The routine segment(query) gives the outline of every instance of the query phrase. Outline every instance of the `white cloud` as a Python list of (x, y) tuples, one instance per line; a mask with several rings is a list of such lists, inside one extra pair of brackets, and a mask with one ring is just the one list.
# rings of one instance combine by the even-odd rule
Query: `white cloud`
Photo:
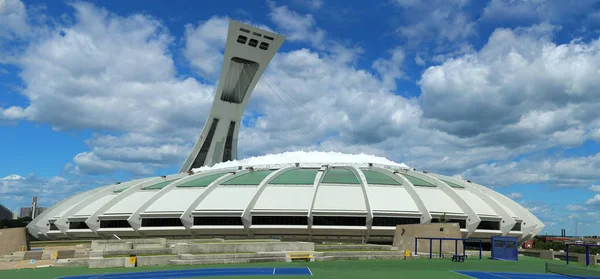
[[(594, 68), (596, 42), (553, 45), (546, 35), (553, 27), (542, 25), (527, 29), (496, 31), (484, 49), (474, 54), (455, 53), (443, 64), (427, 69), (420, 80), (424, 95), (420, 101), (392, 94), (396, 79), (403, 77), (404, 48), (397, 48), (371, 64), (377, 76), (355, 66), (362, 50), (327, 39), (310, 14), (301, 14), (270, 2), (271, 18), (289, 41), (309, 42), (316, 47), (281, 52), (274, 58), (250, 100), (244, 119), (252, 125), (241, 129), (238, 145), (241, 157), (302, 149), (374, 154), (429, 170), (461, 175), (485, 185), (500, 186), (512, 183), (549, 183), (564, 186), (589, 185), (597, 176), (584, 165), (596, 162), (594, 158), (573, 159), (568, 164), (583, 168), (567, 174), (556, 160), (524, 160), (514, 165), (506, 162), (517, 155), (558, 145), (575, 146), (590, 136), (589, 112), (594, 112), (594, 98), (584, 104), (553, 102), (552, 98), (573, 94), (575, 100), (588, 98), (585, 93), (596, 85), (586, 77)], [(87, 129), (110, 131), (94, 136), (86, 142), (90, 149), (77, 155), (66, 169), (72, 173), (101, 174), (123, 170), (139, 175), (150, 173), (155, 168), (178, 166), (191, 147), (203, 125), (213, 98), (214, 85), (201, 83), (192, 78), (179, 78), (169, 48), (173, 39), (161, 22), (148, 16), (137, 14), (121, 17), (87, 4), (73, 4), (76, 14), (74, 22), (60, 27), (64, 34), (55, 31), (31, 44), (21, 62), (25, 86), (24, 95), (31, 101), (28, 107), (2, 108), (0, 118), (12, 120), (24, 119), (51, 124), (56, 130)], [(209, 80), (219, 74), (227, 28), (227, 17), (214, 17), (186, 27), (184, 54), (196, 72)], [(536, 83), (518, 84), (533, 70), (551, 76)], [(564, 73), (563, 68), (576, 67), (582, 74)], [(529, 104), (542, 104), (538, 107), (513, 105), (514, 100)], [(562, 88), (563, 93), (552, 95), (546, 89)], [(489, 106), (490, 101), (502, 100), (499, 107)], [(521, 74), (519, 66), (529, 70)], [(544, 86), (543, 81), (551, 82), (552, 86)], [(494, 160), (497, 164), (481, 164)], [(458, 7), (464, 7), (465, 3), (457, 2)], [(325, 52), (318, 47), (329, 46)]]
[(15, 106), (11, 106), (11, 107), (4, 109), (0, 108), (0, 120), (16, 120), (20, 119), (25, 118), (26, 115), (24, 109), (20, 107)]
[(474, 20), (469, 8), (470, 2), (466, 0), (445, 0), (429, 1), (397, 0), (393, 2), (401, 9), (401, 20), (398, 20), (398, 26), (395, 31), (403, 40), (402, 44), (406, 49), (410, 49), (419, 52), (418, 57), (424, 61), (440, 61), (444, 58), (450, 58), (457, 55), (463, 54), (473, 49), (467, 41), (467, 39), (477, 34), (477, 24)]
[[(88, 142), (92, 150), (80, 154), (74, 158), (75, 165), (70, 168), (79, 172), (98, 174), (123, 169), (136, 174), (151, 174), (152, 167), (143, 163), (153, 164), (159, 161), (170, 163), (183, 153), (182, 149), (189, 148), (203, 124), (212, 101), (214, 86), (202, 84), (192, 78), (178, 78), (169, 48), (173, 39), (161, 22), (149, 16), (138, 14), (121, 17), (87, 3), (77, 2), (69, 5), (76, 11), (73, 23), (56, 26), (54, 30), (32, 42), (20, 58), (17, 65), (22, 68), (21, 75), (25, 85), (22, 93), (29, 101), (28, 107), (16, 107), (0, 108), (0, 119), (9, 120), (27, 119), (32, 121), (51, 125), (56, 130), (88, 129), (114, 132), (125, 140), (130, 133), (143, 134), (151, 138), (169, 135), (169, 139), (147, 145), (142, 142), (128, 146), (106, 146), (92, 140)], [(139, 160), (137, 164), (129, 163), (133, 160)]]
[(512, 199), (520, 199), (524, 196), (520, 193), (512, 192), (514, 193), (511, 193), (508, 195), (507, 196)]
[(589, 187), (589, 190), (595, 192), (600, 192), (600, 185), (593, 185)]
[(589, 206), (600, 207), (600, 194), (598, 194), (593, 197), (589, 199), (584, 203)]
[(88, 176), (84, 177), (70, 177), (57, 176), (49, 178), (41, 177), (34, 174), (30, 174), (24, 177), (17, 175), (20, 179), (0, 179), (0, 196), (2, 196), (2, 204), (8, 208), (13, 209), (29, 205), (32, 197), (37, 196), (39, 205), (43, 207), (48, 207), (75, 194), (89, 190), (102, 185), (108, 185), (116, 181), (100, 179)]
[(0, 0), (0, 40), (9, 40), (26, 36), (30, 29), (27, 20), (27, 10), (24, 4), (19, 0)]
[(316, 22), (314, 18), (311, 14), (301, 15), (296, 12), (291, 10), (286, 6), (277, 6), (275, 2), (267, 1), (270, 9), (269, 17), (278, 27), (281, 31), (286, 36), (288, 41), (306, 41), (312, 43), (313, 46), (321, 48), (323, 47), (323, 42), (325, 38), (325, 31), (316, 27)]
[(221, 68), (223, 52), (225, 46), (228, 28), (229, 18), (213, 16), (209, 20), (199, 23), (197, 27), (190, 24), (185, 25), (185, 56), (200, 75), (208, 78), (215, 79), (219, 75)]
[(12, 180), (21, 180), (25, 179), (25, 178), (19, 175), (15, 174), (12, 174), (5, 177), (1, 178), (0, 179), (1, 180), (7, 180), (5, 181)]
[(521, 28), (517, 30), (497, 29), (490, 37), (487, 44), (477, 53), (463, 56), (429, 68), (425, 71), (419, 83), (422, 89), (421, 97), (424, 115), (430, 126), (460, 137), (473, 139), (483, 145), (505, 145), (513, 148), (535, 143), (539, 149), (557, 145), (570, 147), (579, 145), (590, 136), (586, 133), (592, 123), (599, 115), (600, 96), (590, 93), (600, 90), (600, 83), (595, 76), (600, 67), (600, 41), (582, 42), (572, 42), (568, 44), (557, 45), (549, 41), (549, 37), (541, 34), (548, 34), (552, 29), (545, 25), (537, 25), (530, 28)]
[(484, 9), (480, 19), (480, 21), (490, 24), (505, 24), (508, 22), (516, 22), (522, 24), (529, 24), (541, 22), (567, 23), (576, 19), (579, 26), (588, 26), (588, 24), (594, 23), (594, 12), (599, 2), (598, 0), (584, 1), (563, 1), (541, 0), (491, 0)]
[(503, 186), (517, 184), (543, 184), (556, 186), (573, 187), (585, 187), (595, 181), (600, 180), (600, 174), (596, 171), (600, 164), (600, 153), (584, 157), (560, 158), (531, 158), (523, 159), (518, 162), (511, 162), (487, 164), (482, 164), (478, 166), (462, 172), (462, 176), (475, 181), (484, 181), (489, 185)]
[(586, 211), (587, 209), (586, 207), (579, 205), (567, 205), (566, 209), (567, 208), (570, 211)]
[(378, 59), (373, 62), (372, 66), (377, 72), (380, 76), (382, 80), (384, 87), (392, 91), (396, 90), (396, 79), (403, 77), (405, 75), (402, 68), (402, 64), (404, 60), (405, 56), (403, 49), (398, 47), (390, 51), (392, 57), (388, 60), (384, 59)]
[(322, 8), (324, 3), (323, 2), (322, 0), (294, 0), (294, 2), (298, 5), (306, 7), (313, 10), (317, 10)]

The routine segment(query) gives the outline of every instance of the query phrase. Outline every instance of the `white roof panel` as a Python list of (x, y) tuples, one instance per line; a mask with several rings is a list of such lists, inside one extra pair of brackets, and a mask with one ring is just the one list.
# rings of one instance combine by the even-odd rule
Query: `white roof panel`
[(122, 200), (118, 202), (104, 213), (105, 214), (130, 213), (134, 213), (140, 207), (149, 199), (153, 196), (159, 192), (157, 191), (145, 191), (141, 190), (130, 195), (126, 197)]
[(158, 199), (152, 204), (147, 208), (146, 212), (182, 212), (188, 209), (191, 204), (204, 192), (205, 188), (199, 188), (181, 189), (177, 188), (172, 190), (168, 192)]
[(482, 200), (474, 194), (467, 190), (463, 189), (455, 189), (455, 190), (462, 199), (474, 210), (476, 214), (487, 215), (497, 215), (497, 214), (486, 202)]
[(90, 204), (77, 212), (72, 216), (90, 216), (94, 213), (104, 205), (118, 195), (116, 194), (111, 194), (102, 197), (94, 201)]
[(261, 194), (256, 204), (253, 209), (258, 210), (309, 210), (312, 202), (313, 192), (314, 187), (300, 186), (268, 186)]
[(217, 211), (222, 210), (245, 210), (251, 200), (254, 196), (259, 186), (219, 186), (211, 192), (199, 205), (195, 210), (213, 210)]
[(419, 210), (412, 198), (408, 193), (405, 188), (397, 186), (385, 187), (379, 186), (375, 187), (371, 185), (368, 190), (369, 203), (373, 211), (390, 211), (413, 212), (419, 212)]
[(313, 211), (366, 211), (366, 208), (361, 185), (329, 185), (323, 184), (319, 186)]
[[(504, 209), (514, 218), (518, 218), (521, 219), (524, 217), (519, 217), (517, 214), (512, 211), (510, 207), (506, 205), (498, 199), (492, 195), (488, 195), (491, 199), (495, 201)], [(484, 193), (485, 195), (485, 192)]]
[(415, 189), (424, 203), (427, 209), (431, 212), (436, 212), (457, 213), (464, 214), (463, 210), (445, 193), (441, 189), (437, 188), (433, 188), (415, 187)]
[(55, 218), (59, 218), (63, 216), (66, 212), (70, 210), (82, 201), (78, 201), (80, 202), (76, 202), (68, 206), (64, 206), (58, 209), (61, 209), (59, 210), (58, 210), (53, 214)]

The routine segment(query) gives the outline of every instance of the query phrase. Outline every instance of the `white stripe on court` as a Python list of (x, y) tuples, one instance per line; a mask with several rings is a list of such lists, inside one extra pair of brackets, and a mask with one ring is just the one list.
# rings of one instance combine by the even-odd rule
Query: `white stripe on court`
[(275, 275), (276, 268), (273, 268), (273, 275)]
[(506, 279), (511, 279), (510, 277), (506, 277), (498, 274), (486, 272), (480, 272), (482, 273), (490, 275), (497, 277), (498, 277)]
[(312, 277), (313, 275), (313, 274), (311, 270), (309, 269), (311, 268), (306, 267)]
[(465, 274), (455, 271), (451, 270), (450, 271), (464, 276), (476, 279), (478, 279), (478, 278)]

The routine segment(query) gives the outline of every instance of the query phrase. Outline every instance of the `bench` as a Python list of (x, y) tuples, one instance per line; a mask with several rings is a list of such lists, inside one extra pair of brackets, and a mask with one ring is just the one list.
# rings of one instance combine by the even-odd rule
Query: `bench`
[(311, 252), (288, 252), (287, 257), (292, 261), (302, 260), (303, 261), (311, 261), (313, 257), (313, 253)]
[(464, 262), (464, 261), (466, 257), (465, 255), (453, 255), (452, 257), (452, 261), (455, 262)]

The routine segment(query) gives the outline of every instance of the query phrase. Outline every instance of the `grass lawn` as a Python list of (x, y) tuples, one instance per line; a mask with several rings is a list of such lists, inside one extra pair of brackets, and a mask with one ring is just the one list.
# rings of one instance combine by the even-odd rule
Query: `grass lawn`
[[(422, 278), (426, 279), (449, 278), (457, 278), (467, 279), (468, 277), (450, 271), (453, 270), (470, 270), (536, 273), (545, 273), (544, 260), (528, 257), (520, 257), (518, 262), (506, 261), (498, 261), (486, 259), (481, 260), (471, 259), (459, 263), (453, 262), (449, 259), (438, 259), (430, 260), (426, 259), (412, 260), (372, 260), (350, 261), (314, 262), (306, 263), (302, 262), (288, 263), (267, 263), (236, 265), (216, 265), (145, 267), (101, 269), (75, 268), (45, 268), (4, 271), (0, 271), (0, 278), (35, 279), (55, 278), (68, 275), (147, 271), (171, 269), (241, 267), (282, 267), (305, 266), (310, 268), (315, 279), (334, 278), (354, 279), (363, 278)], [(245, 278), (253, 279), (290, 279), (290, 276), (254, 276)], [(243, 278), (245, 277), (214, 277), (218, 278)], [(564, 262), (553, 261), (559, 264), (564, 264)]]

